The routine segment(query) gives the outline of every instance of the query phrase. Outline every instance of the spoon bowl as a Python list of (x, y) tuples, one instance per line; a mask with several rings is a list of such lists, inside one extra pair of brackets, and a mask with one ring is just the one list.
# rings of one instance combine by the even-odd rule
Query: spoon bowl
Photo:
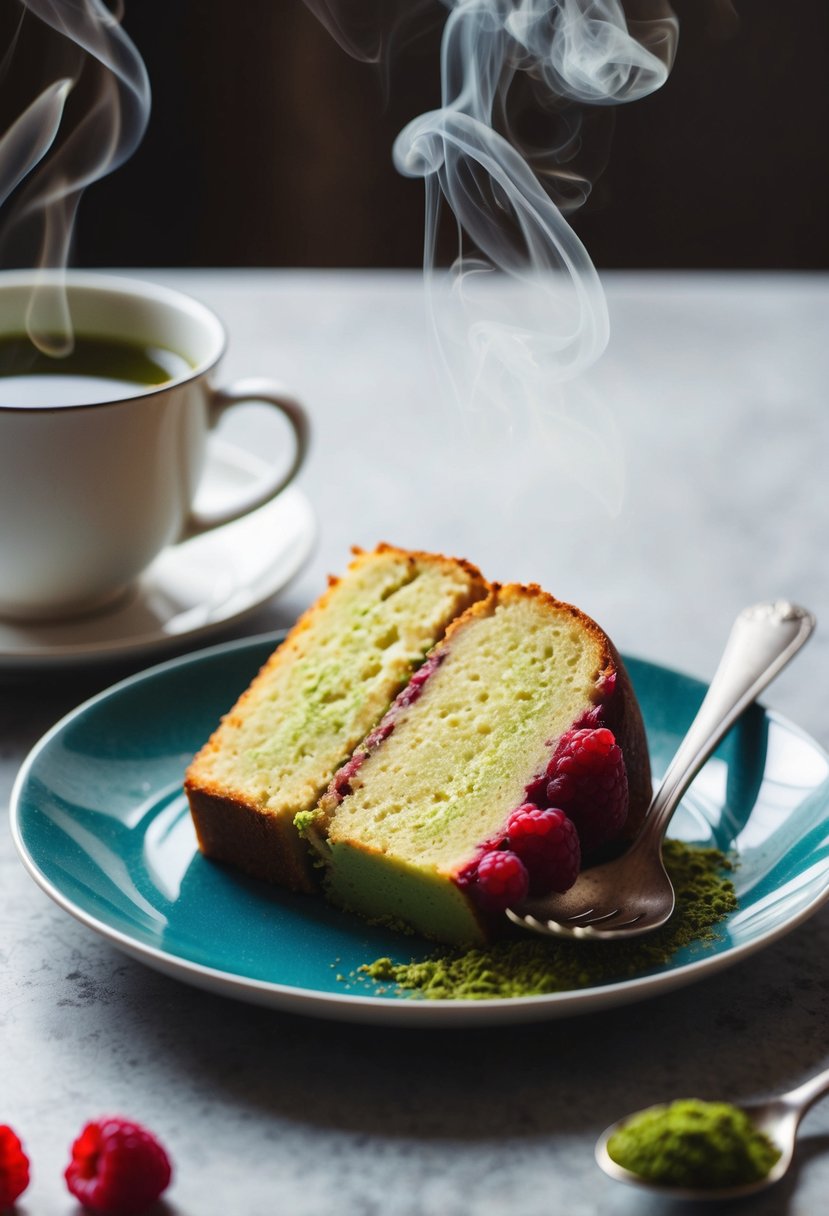
[[(737, 1199), (762, 1191), (780, 1181), (790, 1168), (794, 1157), (797, 1131), (801, 1120), (812, 1104), (829, 1091), (829, 1069), (795, 1089), (767, 1101), (741, 1105), (739, 1109), (748, 1115), (754, 1124), (780, 1151), (780, 1156), (766, 1175), (754, 1181), (725, 1187), (676, 1186), (647, 1179), (617, 1163), (608, 1153), (608, 1143), (612, 1136), (635, 1116), (629, 1115), (608, 1127), (598, 1139), (595, 1149), (596, 1164), (612, 1179), (671, 1198), (696, 1201)], [(658, 1105), (647, 1110), (665, 1109)]]

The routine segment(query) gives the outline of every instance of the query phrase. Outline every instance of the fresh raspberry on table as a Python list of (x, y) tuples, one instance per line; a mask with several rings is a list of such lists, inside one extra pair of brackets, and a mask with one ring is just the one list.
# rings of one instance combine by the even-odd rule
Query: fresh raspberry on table
[(523, 862), (529, 874), (529, 894), (542, 895), (552, 891), (564, 892), (573, 885), (580, 869), (581, 851), (578, 833), (574, 824), (563, 811), (557, 808), (542, 809), (528, 802), (511, 814), (507, 827), (508, 846)]
[(573, 729), (562, 735), (547, 769), (548, 781), (546, 796), (548, 805), (563, 810), (575, 824), (580, 838), (582, 854), (588, 854), (618, 836), (628, 816), (628, 784), (623, 754), (612, 732), (606, 727)]
[(478, 864), (476, 878), (477, 892), (485, 906), (492, 911), (502, 911), (513, 904), (517, 904), (525, 899), (529, 888), (529, 879), (527, 870), (520, 858), (512, 851), (496, 849), (485, 853)]
[(151, 1206), (168, 1186), (172, 1172), (169, 1159), (164, 1149), (153, 1134), (137, 1123), (117, 1117), (107, 1117), (87, 1123), (71, 1147), (71, 1160), (64, 1174), (69, 1191), (89, 1210), (109, 1216), (136, 1216)]
[(11, 1127), (2, 1123), (0, 1127), (0, 1211), (10, 1208), (26, 1189), (30, 1181), (29, 1161), (23, 1149), (21, 1141)]

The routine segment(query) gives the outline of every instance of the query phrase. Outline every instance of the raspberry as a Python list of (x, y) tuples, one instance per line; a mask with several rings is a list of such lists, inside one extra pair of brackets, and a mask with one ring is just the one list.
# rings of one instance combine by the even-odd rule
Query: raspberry
[(581, 854), (579, 838), (575, 825), (561, 809), (553, 808), (543, 810), (527, 802), (510, 815), (507, 828), (508, 842), (511, 849), (523, 862), (529, 874), (529, 894), (541, 895), (551, 891), (563, 892), (573, 885), (580, 869)]
[(549, 805), (561, 808), (574, 822), (579, 834), (583, 854), (587, 854), (616, 837), (624, 826), (628, 809), (628, 786), (624, 758), (612, 732), (605, 727), (573, 729), (562, 736), (547, 769), (549, 780), (546, 793)]
[(513, 904), (517, 904), (525, 900), (529, 887), (529, 878), (526, 868), (520, 858), (513, 852), (505, 850), (492, 850), (484, 854), (477, 867), (476, 881), (478, 894), (487, 907), (493, 911), (502, 911)]
[(135, 1216), (152, 1205), (169, 1184), (172, 1171), (167, 1154), (153, 1134), (135, 1122), (115, 1117), (108, 1117), (87, 1123), (71, 1147), (71, 1160), (64, 1174), (69, 1191), (89, 1210), (114, 1216)]
[(0, 1125), (0, 1211), (10, 1208), (26, 1189), (30, 1181), (29, 1161), (23, 1150), (21, 1142), (9, 1125)]

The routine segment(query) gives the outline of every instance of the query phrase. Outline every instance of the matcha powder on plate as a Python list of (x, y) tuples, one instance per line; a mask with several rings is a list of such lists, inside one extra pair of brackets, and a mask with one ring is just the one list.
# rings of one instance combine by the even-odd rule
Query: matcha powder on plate
[(735, 893), (727, 872), (732, 867), (720, 850), (692, 846), (668, 839), (662, 853), (678, 899), (673, 917), (664, 927), (644, 937), (615, 943), (603, 943), (600, 949), (588, 948), (582, 943), (524, 935), (481, 949), (439, 951), (424, 961), (398, 964), (385, 957), (359, 968), (361, 973), (373, 980), (396, 985), (401, 992), (429, 999), (477, 999), (518, 997), (568, 991), (626, 980), (664, 966), (680, 948), (715, 938), (714, 927), (738, 906)]

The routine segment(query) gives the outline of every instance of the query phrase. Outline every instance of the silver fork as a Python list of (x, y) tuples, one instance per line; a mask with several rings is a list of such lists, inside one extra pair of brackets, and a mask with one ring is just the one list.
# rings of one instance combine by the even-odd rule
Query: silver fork
[(569, 891), (526, 901), (517, 909), (506, 909), (506, 916), (516, 925), (539, 934), (596, 940), (618, 940), (649, 932), (664, 924), (674, 911), (675, 895), (662, 859), (662, 842), (669, 822), (689, 784), (738, 717), (789, 662), (809, 638), (816, 624), (813, 614), (785, 600), (748, 606), (736, 619), (718, 667), (703, 702), (651, 802), (640, 832), (625, 852), (614, 860), (583, 870)]

